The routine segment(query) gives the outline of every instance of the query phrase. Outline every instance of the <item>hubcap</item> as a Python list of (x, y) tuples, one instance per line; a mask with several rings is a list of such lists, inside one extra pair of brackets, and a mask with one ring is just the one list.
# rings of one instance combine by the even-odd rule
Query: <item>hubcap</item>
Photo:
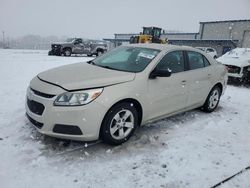
[(69, 56), (70, 55), (70, 51), (68, 50), (65, 51), (66, 56)]
[(211, 94), (209, 100), (209, 108), (211, 109), (215, 108), (219, 101), (219, 94), (218, 90), (214, 90)]
[(121, 110), (115, 115), (111, 121), (110, 128), (110, 133), (113, 138), (118, 140), (123, 139), (129, 135), (133, 129), (134, 127), (134, 117), (131, 111), (127, 110)]

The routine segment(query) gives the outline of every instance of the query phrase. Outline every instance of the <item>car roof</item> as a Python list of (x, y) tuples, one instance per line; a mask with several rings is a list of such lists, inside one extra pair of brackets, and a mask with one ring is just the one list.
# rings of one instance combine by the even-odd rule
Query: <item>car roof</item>
[(198, 51), (195, 48), (187, 46), (181, 46), (177, 45), (165, 44), (147, 43), (139, 43), (135, 44), (127, 44), (122, 46), (132, 47), (136, 47), (147, 48), (159, 50), (163, 51), (164, 49), (164, 51), (173, 50), (189, 50)]
[(203, 49), (211, 49), (216, 50), (214, 48), (210, 47), (196, 47), (194, 48)]

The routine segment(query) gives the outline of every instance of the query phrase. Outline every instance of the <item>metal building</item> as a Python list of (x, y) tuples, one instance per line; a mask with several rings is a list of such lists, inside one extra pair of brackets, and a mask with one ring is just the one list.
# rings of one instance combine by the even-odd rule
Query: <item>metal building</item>
[(237, 40), (238, 42), (237, 46), (240, 47), (250, 47), (250, 20), (227, 20), (229, 21), (224, 21), (204, 22), (200, 22), (200, 32), (199, 30), (200, 35), (200, 39), (213, 40), (219, 39), (222, 40), (229, 40)]
[[(227, 20), (225, 21), (218, 21), (204, 22), (200, 22), (200, 27), (198, 33), (165, 33), (161, 36), (164, 38), (168, 38), (170, 44), (182, 45), (186, 45), (196, 47), (211, 47), (216, 49), (219, 55), (221, 55), (232, 49), (236, 47), (246, 47), (250, 48), (250, 20)], [(139, 34), (135, 33), (133, 34), (115, 34), (115, 39), (103, 39), (113, 42), (115, 46), (120, 45), (124, 43), (128, 43), (131, 36)]]

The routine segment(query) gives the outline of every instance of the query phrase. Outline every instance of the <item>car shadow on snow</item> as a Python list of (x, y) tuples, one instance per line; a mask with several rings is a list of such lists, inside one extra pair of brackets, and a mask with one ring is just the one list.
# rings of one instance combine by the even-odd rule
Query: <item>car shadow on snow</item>
[(123, 154), (129, 155), (132, 154), (137, 153), (139, 154), (145, 151), (151, 150), (156, 151), (164, 148), (167, 149), (169, 140), (173, 131), (178, 131), (178, 129), (187, 126), (194, 121), (198, 119), (210, 118), (216, 116), (221, 116), (221, 112), (224, 111), (222, 107), (218, 106), (217, 110), (213, 113), (208, 114), (200, 111), (198, 109), (179, 114), (174, 116), (150, 123), (140, 127), (136, 130), (134, 135), (125, 143), (119, 146), (113, 146), (105, 144), (101, 140), (90, 142), (73, 141), (55, 138), (40, 134), (27, 120), (31, 133), (30, 138), (34, 141), (42, 145), (40, 149), (41, 155), (49, 157), (62, 156), (65, 158), (71, 158), (77, 159), (99, 157), (97, 158), (110, 156), (110, 154), (118, 155)]
[(237, 87), (241, 87), (250, 88), (250, 81), (248, 82), (241, 82), (237, 80), (229, 79), (227, 83), (229, 85), (231, 85)]

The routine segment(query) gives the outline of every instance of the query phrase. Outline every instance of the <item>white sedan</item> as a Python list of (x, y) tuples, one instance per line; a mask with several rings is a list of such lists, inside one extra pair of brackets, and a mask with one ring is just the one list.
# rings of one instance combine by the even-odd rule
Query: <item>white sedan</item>
[(211, 112), (215, 110), (218, 105), (221, 96), (225, 91), (227, 79), (227, 72), (224, 66), (205, 53), (195, 48), (171, 45), (153, 44), (134, 44), (116, 48), (93, 60), (86, 63), (80, 63), (64, 66), (46, 71), (39, 74), (32, 80), (27, 91), (26, 110), (28, 119), (32, 122), (39, 132), (55, 137), (86, 141), (95, 140), (100, 138), (105, 142), (111, 144), (120, 144), (128, 140), (138, 126), (179, 113), (200, 107), (207, 112)]
[(196, 47), (196, 48), (201, 50), (205, 52), (211, 56), (215, 59), (218, 57), (217, 51), (213, 48), (209, 47)]

